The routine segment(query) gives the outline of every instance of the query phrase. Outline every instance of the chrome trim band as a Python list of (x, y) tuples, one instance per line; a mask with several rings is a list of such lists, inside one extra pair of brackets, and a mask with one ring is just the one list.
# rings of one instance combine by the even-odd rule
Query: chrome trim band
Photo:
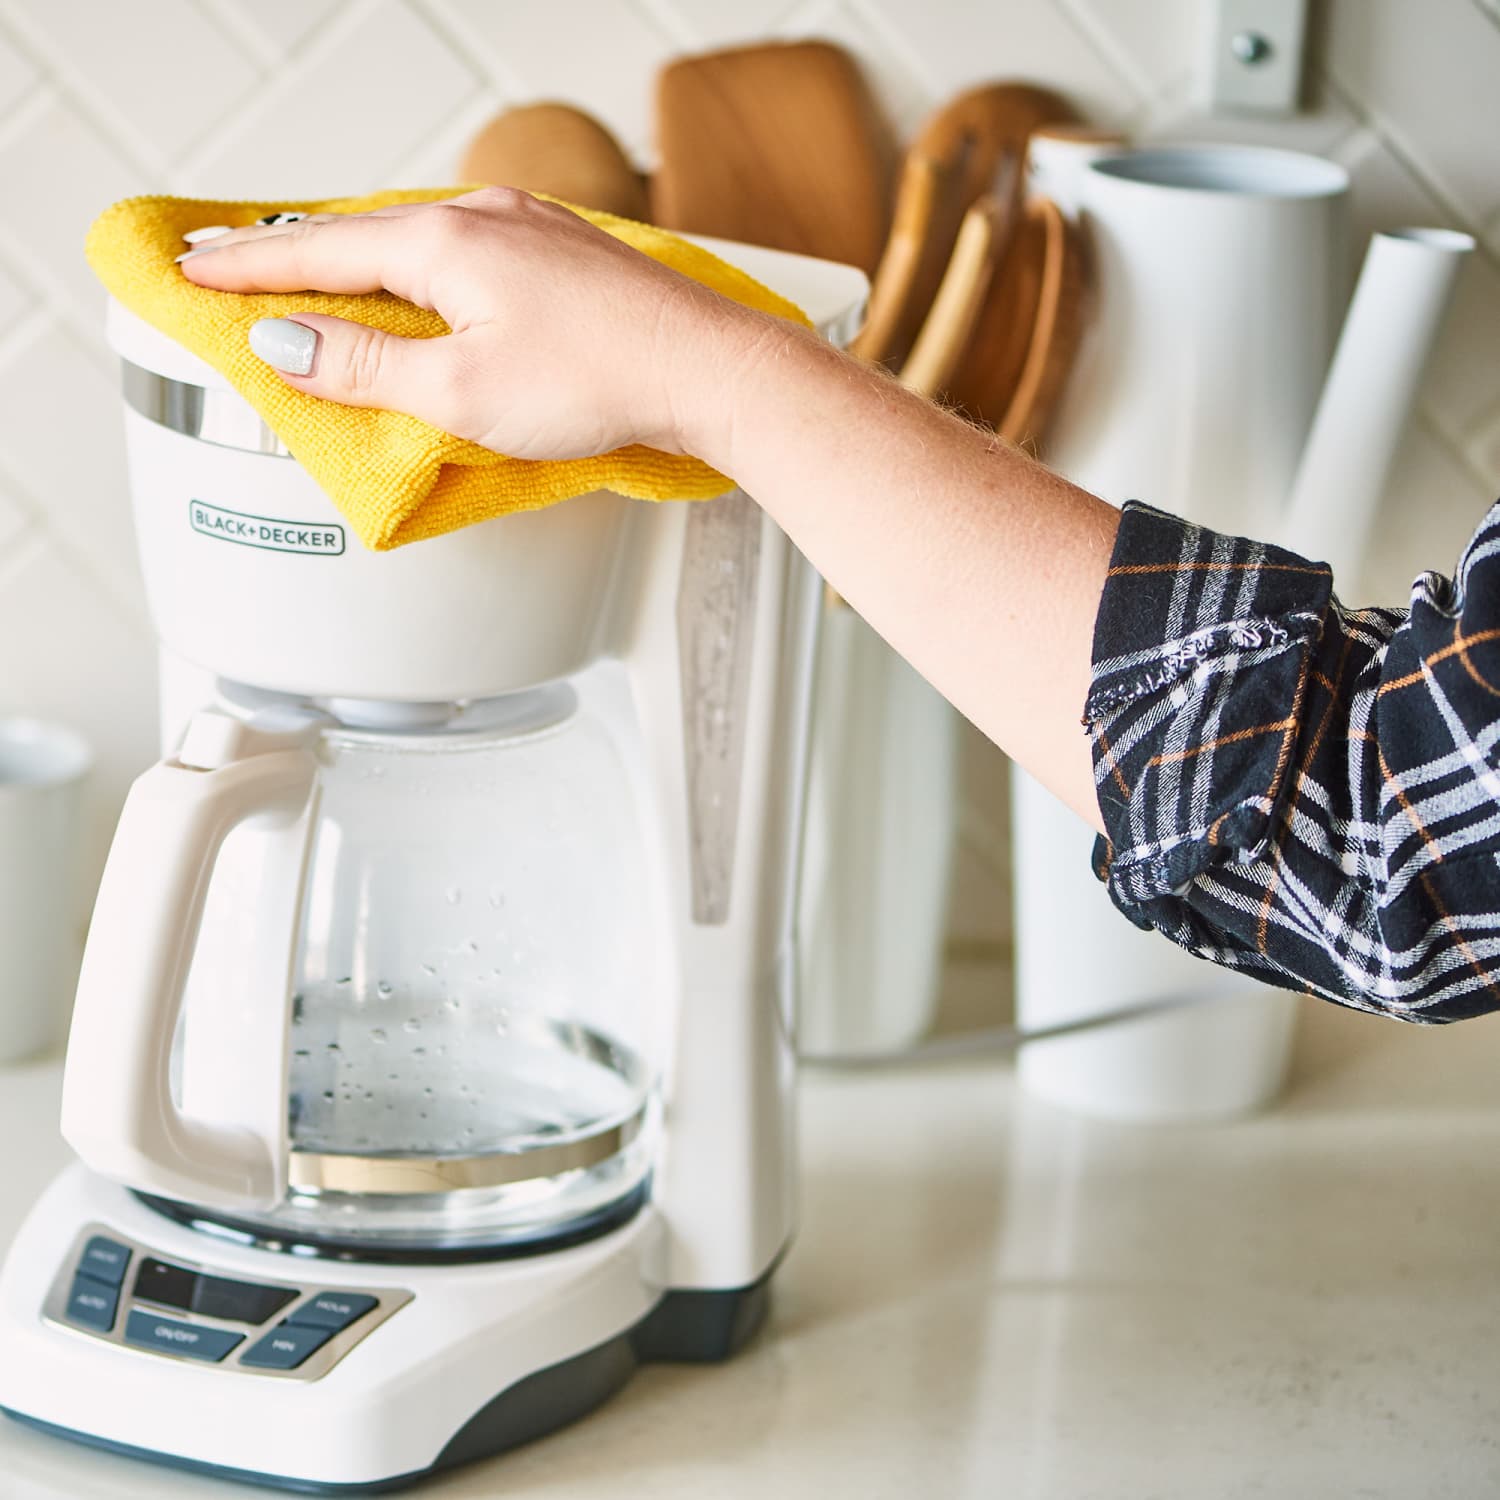
[(139, 415), (174, 432), (212, 445), (269, 456), (290, 457), (289, 450), (244, 399), (234, 392), (214, 390), (173, 380), (122, 359), (122, 386), (125, 403)]
[(293, 1151), (289, 1161), (289, 1181), (293, 1190), (371, 1195), (421, 1195), (506, 1186), (596, 1166), (625, 1149), (640, 1133), (646, 1109), (645, 1104), (623, 1121), (575, 1141), (513, 1153), (495, 1153), (467, 1158), (334, 1155)]
[(598, 1166), (623, 1150), (640, 1134), (649, 1105), (648, 1070), (640, 1056), (582, 1023), (533, 1013), (510, 1019), (509, 1033), (535, 1047), (564, 1053), (607, 1070), (638, 1092), (640, 1101), (629, 1114), (599, 1123), (589, 1133), (562, 1140), (462, 1157), (421, 1153), (354, 1154), (317, 1149), (321, 1146), (344, 1144), (341, 1140), (314, 1139), (305, 1145), (294, 1144), (289, 1160), (289, 1183), (294, 1192), (375, 1195), (427, 1195), (514, 1185)]

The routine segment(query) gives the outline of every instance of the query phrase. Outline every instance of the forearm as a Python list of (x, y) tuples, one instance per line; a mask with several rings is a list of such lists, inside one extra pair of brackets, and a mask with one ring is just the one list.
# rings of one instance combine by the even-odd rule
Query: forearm
[(1058, 477), (1020, 452), (812, 338), (764, 319), (722, 316), (691, 381), (680, 424), (690, 449), (733, 476), (775, 519), (853, 607), (975, 724), (1094, 826), (1101, 827), (1087, 738), (1079, 724), (1089, 684), (1092, 632), (1117, 522), (1115, 509)]

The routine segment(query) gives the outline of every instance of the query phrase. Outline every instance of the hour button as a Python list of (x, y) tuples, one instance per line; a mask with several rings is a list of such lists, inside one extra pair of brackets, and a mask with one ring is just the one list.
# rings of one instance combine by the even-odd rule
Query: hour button
[(292, 1310), (287, 1319), (289, 1324), (317, 1326), (336, 1332), (346, 1328), (376, 1307), (379, 1301), (376, 1297), (366, 1294), (327, 1291), (320, 1294)]

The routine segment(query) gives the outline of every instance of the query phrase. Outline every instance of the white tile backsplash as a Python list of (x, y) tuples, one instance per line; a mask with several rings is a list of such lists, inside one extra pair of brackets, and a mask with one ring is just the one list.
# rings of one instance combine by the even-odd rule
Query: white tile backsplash
[(0, 116), (13, 109), (35, 84), (39, 76), (37, 68), (19, 51), (0, 36)]
[[(451, 178), (467, 137), (495, 109), (526, 98), (568, 98), (601, 116), (640, 161), (650, 163), (653, 70), (674, 53), (774, 36), (827, 35), (855, 52), (895, 129), (907, 136), (940, 99), (983, 79), (1025, 77), (1061, 88), (1092, 116), (1154, 136), (1252, 140), (1335, 153), (1352, 167), (1360, 227), (1427, 217), (1487, 233), (1485, 257), (1468, 268), (1383, 511), (1385, 536), (1370, 569), (1383, 594), (1398, 600), (1420, 566), (1450, 567), (1454, 550), (1500, 483), (1500, 183), (1494, 165), (1500, 118), (1500, 9), (1470, 0), (1326, 0), (1316, 9), (1307, 110), (1287, 121), (1198, 117), (1190, 91), (1203, 0), (409, 0), (0, 0), (0, 448), (0, 712), (39, 712), (75, 722), (99, 747), (97, 847), (130, 774), (151, 755), (154, 734), (153, 655), (129, 539), (112, 368), (98, 331), (101, 298), (79, 250), (89, 219), (113, 198), (140, 191), (293, 197)], [(967, 741), (963, 886), (957, 934), (969, 950), (1008, 940), (1003, 872), (1004, 792), (994, 753)]]
[(12, 0), (11, 14), (19, 23), (29, 23), (31, 40), (65, 75), (77, 92), (120, 118), (166, 162), (181, 150), (185, 122), (221, 114), (238, 106), (256, 82), (259, 70), (191, 0), (151, 0), (149, 29), (160, 45), (152, 61), (141, 60), (142, 7), (110, 0)]

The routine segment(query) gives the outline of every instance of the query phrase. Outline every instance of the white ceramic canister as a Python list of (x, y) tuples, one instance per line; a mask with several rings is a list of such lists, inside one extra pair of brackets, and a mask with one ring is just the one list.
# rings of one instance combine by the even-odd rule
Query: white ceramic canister
[[(1346, 287), (1344, 243), (1347, 175), (1335, 164), (1296, 153), (1242, 147), (1169, 147), (1102, 157), (1084, 171), (1079, 210), (1091, 238), (1098, 288), (1097, 312), (1049, 446), (1048, 461), (1076, 482), (1116, 504), (1136, 497), (1219, 530), (1269, 534), (1286, 500), (1339, 328)], [(1084, 1112), (1118, 1118), (1163, 1120), (1239, 1114), (1260, 1107), (1278, 1092), (1285, 1075), (1295, 1018), (1296, 997), (1215, 970), (1157, 935), (1140, 932), (1115, 910), (1091, 870), (1092, 833), (1030, 778), (1018, 774), (1014, 781), (1018, 1019), (1024, 1028), (1050, 1026), (1116, 1007), (1186, 996), (1204, 997), (1204, 1007), (1159, 1014), (1096, 1033), (1032, 1043), (1020, 1055), (1020, 1076), (1029, 1090)]]
[(0, 1065), (43, 1053), (62, 1038), (81, 951), (83, 795), (93, 756), (86, 742), (72, 730), (28, 718), (0, 719), (0, 974)]

